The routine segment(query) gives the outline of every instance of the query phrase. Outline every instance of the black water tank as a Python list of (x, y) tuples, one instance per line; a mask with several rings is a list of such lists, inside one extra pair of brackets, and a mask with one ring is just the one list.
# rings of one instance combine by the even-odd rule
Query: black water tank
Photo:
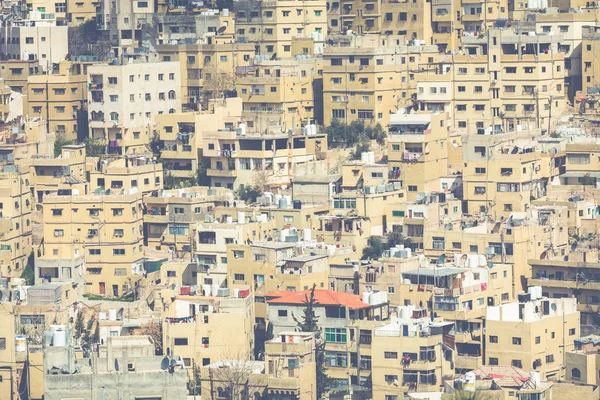
[(293, 209), (301, 209), (302, 207), (302, 202), (299, 200), (294, 200), (293, 203)]

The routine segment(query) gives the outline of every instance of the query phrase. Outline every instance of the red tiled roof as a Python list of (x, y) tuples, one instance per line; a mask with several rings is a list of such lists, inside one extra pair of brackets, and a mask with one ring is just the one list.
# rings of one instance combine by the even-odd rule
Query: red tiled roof
[[(371, 307), (371, 305), (362, 301), (360, 296), (356, 295), (328, 290), (323, 290), (315, 289), (315, 300), (320, 305), (331, 305), (346, 306), (353, 310), (357, 310)], [(285, 304), (302, 305), (307, 297), (310, 296), (310, 290), (306, 290), (301, 292), (281, 291), (274, 291), (266, 293), (267, 303), (272, 304)]]

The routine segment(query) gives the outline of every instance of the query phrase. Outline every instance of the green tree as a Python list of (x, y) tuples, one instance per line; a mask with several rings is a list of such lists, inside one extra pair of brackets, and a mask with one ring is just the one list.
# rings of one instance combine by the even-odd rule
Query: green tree
[(301, 320), (297, 319), (293, 313), (292, 316), (297, 325), (297, 330), (301, 332), (313, 332), (315, 337), (316, 345), (315, 353), (316, 373), (316, 385), (317, 399), (321, 399), (330, 386), (330, 379), (326, 373), (325, 360), (325, 342), (321, 335), (321, 330), (318, 324), (318, 318), (315, 313), (314, 309), (317, 303), (315, 296), (316, 283), (315, 285), (314, 283), (309, 295), (305, 295), (303, 315)]
[(589, 173), (586, 173), (581, 179), (581, 184), (585, 186), (591, 185), (595, 185), (596, 181), (596, 179), (592, 178)]
[(73, 140), (69, 140), (65, 138), (65, 136), (61, 134), (57, 134), (56, 139), (54, 143), (54, 155), (55, 157), (59, 157), (61, 155), (63, 146), (71, 145), (75, 143)]
[(192, 358), (192, 372), (191, 377), (188, 373), (187, 386), (188, 394), (194, 396), (200, 395), (201, 387), (201, 381), (200, 368)]
[(473, 391), (462, 390), (455, 392), (452, 397), (452, 400), (490, 400), (491, 396), (481, 391), (477, 390)]
[(106, 149), (105, 145), (101, 142), (92, 138), (86, 138), (84, 142), (86, 149), (86, 155), (90, 157), (99, 157), (104, 154), (106, 154)]
[(407, 247), (411, 247), (412, 244), (412, 240), (403, 237), (403, 235), (397, 232), (389, 232), (385, 237), (381, 236), (372, 236), (368, 239), (367, 244), (363, 249), (362, 259), (379, 259), (384, 251), (401, 244)]
[(33, 285), (34, 283), (35, 278), (34, 265), (35, 260), (33, 251), (31, 252), (28, 258), (26, 266), (23, 271), (21, 275), (21, 278), (25, 280), (28, 285)]
[(198, 166), (196, 176), (197, 174), (197, 184), (201, 186), (210, 186), (210, 179), (207, 174), (207, 165), (210, 166), (210, 160), (206, 158), (201, 158), (198, 162)]
[(244, 185), (239, 187), (234, 193), (237, 198), (244, 201), (248, 201), (254, 203), (258, 200), (256, 199), (264, 193), (258, 186), (248, 185)]
[(353, 160), (360, 160), (361, 158), (361, 154), (365, 152), (369, 152), (371, 149), (370, 143), (367, 141), (362, 141), (357, 144), (355, 149), (350, 153), (350, 159)]

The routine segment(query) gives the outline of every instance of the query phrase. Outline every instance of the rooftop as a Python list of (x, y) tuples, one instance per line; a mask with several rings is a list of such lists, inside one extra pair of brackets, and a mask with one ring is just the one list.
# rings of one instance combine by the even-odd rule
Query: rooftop
[(504, 366), (500, 365), (496, 366), (488, 365), (484, 365), (473, 371), (478, 379), (494, 379), (501, 387), (516, 387), (520, 388), (523, 384), (525, 382), (529, 380), (529, 374), (522, 369), (512, 366)]
[[(356, 310), (370, 308), (371, 305), (362, 301), (360, 296), (328, 290), (315, 289), (314, 293), (316, 302), (322, 306), (344, 306), (348, 307), (352, 310)], [(310, 290), (306, 290), (301, 292), (278, 291), (274, 291), (266, 293), (266, 297), (272, 298), (266, 302), (270, 304), (280, 304), (303, 305), (310, 294)]]

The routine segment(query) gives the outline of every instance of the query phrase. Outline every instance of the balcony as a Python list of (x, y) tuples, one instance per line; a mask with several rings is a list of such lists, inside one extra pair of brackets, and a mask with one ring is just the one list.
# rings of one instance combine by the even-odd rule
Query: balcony
[(218, 169), (214, 169), (212, 168), (207, 170), (207, 176), (214, 177), (237, 177), (237, 170)]
[(407, 162), (420, 162), (424, 161), (424, 157), (423, 153), (411, 152), (404, 152), (402, 155), (402, 161)]
[(572, 279), (568, 280), (546, 279), (532, 279), (534, 278), (528, 280), (528, 285), (533, 286), (540, 286), (550, 288), (582, 289), (596, 290), (600, 290), (600, 282), (593, 281), (587, 280), (581, 280), (577, 281)]
[(459, 355), (456, 356), (455, 365), (455, 369), (466, 369), (471, 370), (479, 368), (483, 364), (481, 356)]

